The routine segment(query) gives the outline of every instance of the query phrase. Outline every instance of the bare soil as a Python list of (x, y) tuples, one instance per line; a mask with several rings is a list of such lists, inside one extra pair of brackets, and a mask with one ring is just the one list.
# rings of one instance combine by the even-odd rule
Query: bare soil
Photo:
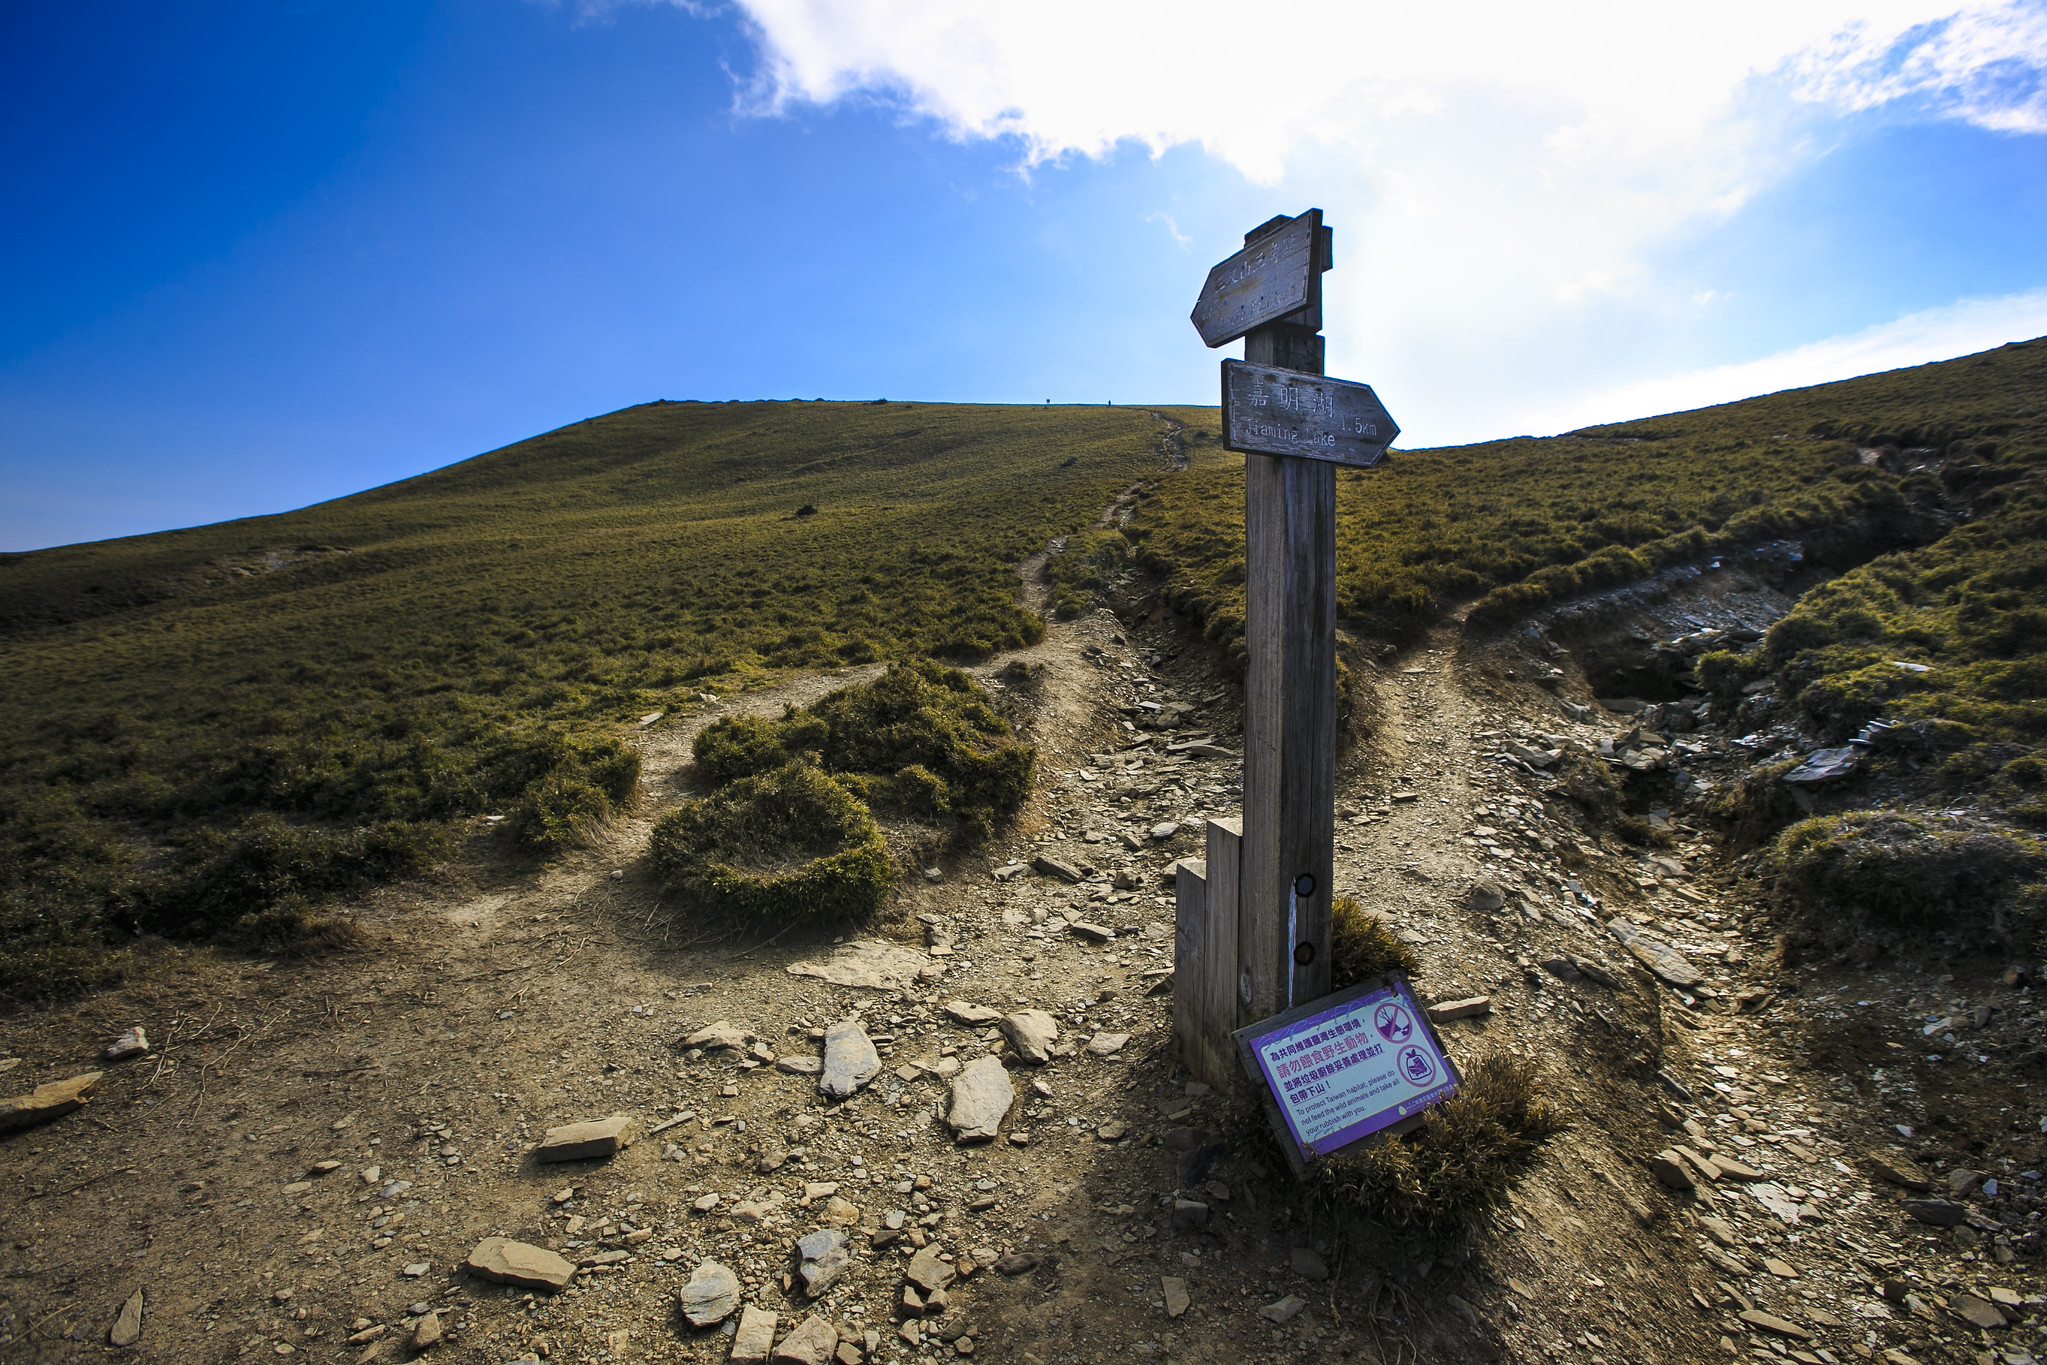
[[(145, 1291), (140, 1357), (197, 1363), (293, 1353), (353, 1362), (397, 1358), (420, 1305), (436, 1306), (449, 1337), (430, 1353), (454, 1361), (723, 1361), (728, 1338), (684, 1323), (674, 1293), (700, 1259), (720, 1259), (787, 1328), (814, 1311), (841, 1325), (854, 1358), (1054, 1361), (1704, 1361), (1735, 1355), (1971, 1361), (2038, 1342), (2040, 1093), (1990, 1042), (2031, 1000), (1991, 959), (1785, 964), (1774, 925), (1696, 815), (1675, 802), (1668, 847), (1634, 848), (1579, 813), (1549, 773), (1503, 755), (1508, 738), (1608, 736), (1623, 719), (1569, 720), (1561, 701), (1591, 702), (1586, 665), (1517, 634), (1475, 639), (1453, 624), (1369, 669), (1359, 713), (1371, 719), (1340, 776), (1337, 880), (1419, 949), (1428, 998), (1490, 997), (1491, 1015), (1443, 1026), (1459, 1058), (1501, 1048), (1531, 1057), (1572, 1124), (1497, 1216), (1454, 1245), (1423, 1245), (1308, 1202), (1175, 1066), (1170, 1038), (1171, 862), (1200, 854), (1202, 819), (1236, 813), (1237, 763), (1169, 755), (1165, 742), (1203, 735), (1234, 748), (1240, 695), (1190, 628), (1134, 585), (1119, 602), (979, 671), (1040, 750), (1037, 788), (1025, 813), (990, 845), (910, 875), (885, 921), (844, 933), (707, 923), (663, 893), (644, 856), (654, 818), (692, 791), (688, 742), (709, 717), (804, 702), (875, 670), (804, 676), (666, 718), (641, 733), (646, 800), (592, 847), (541, 867), (510, 857), (487, 824), (435, 875), (347, 907), (373, 938), (369, 949), (299, 962), (164, 948), (149, 980), (0, 1025), (11, 1091), (87, 1070), (116, 1033), (144, 1025), (152, 1054), (108, 1067), (100, 1098), (79, 1113), (0, 1141), (0, 1358), (33, 1362), (98, 1359), (123, 1300)], [(827, 1105), (810, 1077), (679, 1046), (688, 1033), (720, 1019), (754, 1032), (770, 1055), (816, 1055), (814, 1031), (855, 1013), (881, 1042), (884, 1072), (855, 1099)], [(941, 1119), (945, 1062), (999, 1051), (1021, 1096), (995, 1145), (958, 1147)], [(1980, 1228), (1914, 1223), (1868, 1158), (1892, 1147), (1933, 1169), (1986, 1171), (2000, 1193), (1968, 1197)], [(459, 1270), (472, 1245), (495, 1233), (601, 1260), (558, 1296), (493, 1286)], [(949, 1001), (1052, 1011), (1068, 1048), (1109, 1032), (1131, 1036), (1111, 1057), (1076, 1048), (1039, 1069), (943, 1010)], [(1035, 1256), (957, 1283), (946, 1313), (902, 1334), (901, 1274), (917, 1238), (956, 1253)], [(793, 1244), (835, 1209), (821, 1182), (854, 1208), (855, 1270), (815, 1303), (790, 1284)], [(541, 1166), (531, 1152), (546, 1127), (617, 1113), (663, 1129), (607, 1160)], [(1619, 634), (1666, 629), (1668, 613), (1761, 608), (1680, 590), (1581, 622), (1588, 660)], [(789, 969), (828, 963), (854, 939), (891, 944), (919, 970), (896, 989), (846, 988)], [(1607, 924), (1620, 915), (1661, 928), (1706, 978), (1679, 992), (1639, 970)], [(1763, 1176), (1667, 1191), (1647, 1163), (1673, 1144), (1738, 1158)], [(1962, 1295), (2016, 1294), (2015, 1326), (1969, 1326)], [(1142, 700), (1198, 706), (1177, 735), (1141, 731)], [(1921, 1033), (1927, 1014), (1991, 1008), (1982, 1032)], [(1004, 870), (1043, 854), (1083, 868), (1086, 883)], [(1606, 965), (1617, 987), (1543, 968), (1569, 953)], [(1206, 1128), (1233, 1145), (1204, 1171), (1182, 1163)], [(1206, 1227), (1175, 1230), (1176, 1194), (1208, 1204)], [(1183, 1279), (1192, 1306), (1169, 1318), (1164, 1278)], [(1280, 1325), (1258, 1311), (1293, 1295), (1307, 1305)], [(1470, 895), (1480, 877), (1508, 892), (1495, 910)], [(1117, 930), (1099, 945), (1067, 928), (1071, 918)], [(909, 1236), (875, 1248), (893, 1210)]]

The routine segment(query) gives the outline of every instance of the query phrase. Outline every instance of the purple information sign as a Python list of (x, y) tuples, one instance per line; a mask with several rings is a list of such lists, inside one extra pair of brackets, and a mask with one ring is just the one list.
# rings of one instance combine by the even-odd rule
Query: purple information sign
[(1430, 1105), (1456, 1092), (1461, 1080), (1403, 979), (1393, 977), (1334, 995), (1236, 1033), (1241, 1047), (1264, 1081), (1296, 1147), (1305, 1156), (1321, 1156), (1416, 1117)]

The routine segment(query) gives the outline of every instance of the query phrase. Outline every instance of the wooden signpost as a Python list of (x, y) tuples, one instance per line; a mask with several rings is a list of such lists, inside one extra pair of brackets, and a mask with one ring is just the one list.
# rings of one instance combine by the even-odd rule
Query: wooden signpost
[(1399, 430), (1369, 387), (1324, 377), (1320, 276), (1330, 266), (1331, 234), (1313, 208), (1296, 218), (1278, 217), (1246, 234), (1245, 249), (1211, 271), (1191, 319), (1209, 347), (1244, 337), (1245, 359), (1222, 362), (1225, 447), (1246, 454), (1246, 695), (1244, 801), (1241, 821), (1210, 820), (1205, 866), (1182, 869), (1178, 881), (1174, 1025), (1180, 1057), (1193, 1075), (1219, 1089), (1232, 1089), (1243, 1072), (1240, 1031), (1295, 1014), (1328, 996), (1336, 735), (1335, 600), (1335, 473), (1337, 465), (1373, 466)]

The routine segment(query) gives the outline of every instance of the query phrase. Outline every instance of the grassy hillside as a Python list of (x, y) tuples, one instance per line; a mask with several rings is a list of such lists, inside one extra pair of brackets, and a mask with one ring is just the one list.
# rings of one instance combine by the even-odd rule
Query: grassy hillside
[(69, 991), (120, 968), (102, 945), (132, 932), (271, 932), (331, 892), (421, 866), (456, 818), (502, 809), (529, 844), (544, 850), (630, 797), (637, 764), (613, 737), (627, 720), (755, 669), (974, 654), (1038, 639), (1044, 624), (1017, 606), (1013, 565), (1056, 535), (1081, 529), (1118, 491), (1160, 467), (1159, 423), (1134, 409), (801, 403), (655, 403), (588, 420), (425, 476), (285, 515), (6, 557), (0, 568), (0, 962), (0, 993)]
[[(1078, 533), (1119, 490), (1160, 470), (1161, 425), (1141, 410), (888, 404), (662, 404), (598, 417), (429, 475), (296, 513), (0, 559), (0, 996), (70, 992), (122, 969), (118, 943), (139, 931), (288, 939), (325, 896), (422, 866), (462, 818), (502, 810), (515, 837), (544, 853), (632, 798), (638, 763), (617, 737), (633, 717), (771, 668), (977, 654), (1038, 638), (1044, 622), (1017, 606), (1013, 565), (1057, 535)], [(1626, 579), (1726, 544), (1796, 532), (1848, 574), (1804, 604), (1754, 655), (1714, 661), (1719, 684), (1775, 670), (1809, 716), (1836, 733), (1877, 712), (1905, 720), (1955, 784), (1993, 787), (2013, 810), (2047, 815), (2039, 757), (2046, 633), (2047, 341), (1938, 364), (1551, 438), (1396, 453), (1386, 468), (1340, 474), (1339, 605), (1352, 627), (1394, 639), (1475, 598), (1477, 619), (1508, 620), (1559, 595)], [(1179, 409), (1193, 468), (1162, 478), (1127, 531), (1078, 534), (1050, 568), (1052, 611), (1077, 612), (1133, 553), (1225, 647), (1242, 650), (1242, 458), (1220, 450), (1214, 409)]]
[[(1825, 528), (1822, 541), (1845, 561), (1941, 531), (1936, 508), (1949, 491), (1935, 473), (1903, 470), (1930, 461), (1950, 467), (1949, 482), (1993, 482), (2047, 457), (2047, 340), (1910, 369), (1542, 439), (1518, 438), (1436, 450), (1398, 451), (1380, 469), (1339, 473), (1339, 609), (1356, 628), (1396, 639), (1434, 620), (1444, 609), (1478, 598), (1480, 618), (1506, 619), (1570, 592), (1620, 582), (1724, 544)], [(1146, 562), (1167, 574), (1175, 603), (1204, 620), (1209, 638), (1241, 651), (1243, 572), (1241, 457), (1222, 451), (1215, 410), (1184, 409), (1193, 473), (1161, 488), (1130, 527)], [(1857, 450), (1871, 445), (1930, 449), (1931, 454), (1877, 465), (1863, 464)]]

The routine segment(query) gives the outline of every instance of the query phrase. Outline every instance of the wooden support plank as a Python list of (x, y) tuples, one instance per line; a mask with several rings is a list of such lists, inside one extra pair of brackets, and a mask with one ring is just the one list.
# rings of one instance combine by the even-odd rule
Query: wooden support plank
[(1175, 878), (1175, 939), (1173, 961), (1173, 1023), (1176, 1052), (1181, 1064), (1198, 1079), (1205, 1079), (1205, 1062), (1201, 1050), (1203, 981), (1211, 959), (1207, 917), (1207, 879), (1205, 865), (1196, 860), (1180, 860)]
[(1205, 933), (1207, 956), (1200, 976), (1197, 1037), (1201, 1063), (1194, 1074), (1220, 1093), (1230, 1093), (1240, 1077), (1233, 1034), (1239, 993), (1238, 929), (1242, 828), (1241, 820), (1216, 818), (1207, 821)]

